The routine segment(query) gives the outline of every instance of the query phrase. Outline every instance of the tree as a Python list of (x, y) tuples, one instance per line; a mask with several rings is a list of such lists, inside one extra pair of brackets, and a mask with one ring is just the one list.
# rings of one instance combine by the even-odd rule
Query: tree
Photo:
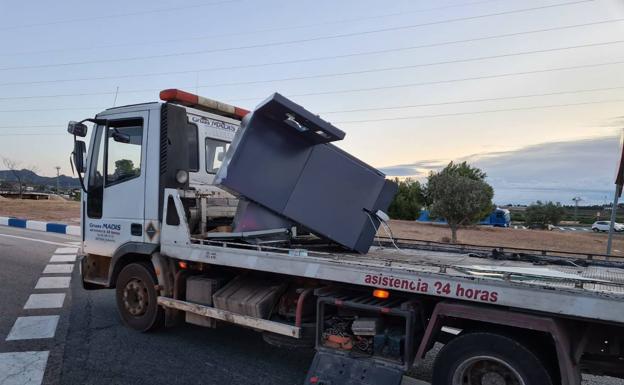
[(119, 180), (128, 178), (138, 174), (139, 170), (134, 168), (134, 164), (133, 161), (126, 159), (123, 159), (115, 161), (115, 170), (114, 172), (115, 180)]
[(32, 173), (36, 173), (38, 167), (31, 165), (30, 167), (26, 168), (19, 169), (20, 162), (7, 158), (3, 158), (3, 163), (6, 168), (10, 171), (16, 181), (17, 181), (20, 200), (22, 198), (23, 192), (24, 183), (26, 182), (28, 172)]
[(390, 205), (388, 211), (389, 216), (394, 219), (414, 220), (418, 218), (421, 209), (425, 202), (424, 193), (424, 189), (420, 182), (408, 178), (400, 181), (397, 177), (394, 182), (398, 184), (398, 191)]
[(559, 203), (548, 202), (544, 203), (538, 200), (537, 202), (528, 206), (525, 211), (525, 220), (527, 225), (541, 225), (546, 228), (549, 224), (556, 225), (562, 220), (565, 214), (565, 208)]
[(479, 169), (471, 166), (465, 162), (458, 164), (451, 163), (438, 173), (431, 173), (428, 179), (427, 192), (432, 216), (445, 219), (451, 231), (451, 242), (456, 244), (458, 227), (477, 223), (491, 212), (492, 208), (493, 189), (485, 180), (486, 174)]

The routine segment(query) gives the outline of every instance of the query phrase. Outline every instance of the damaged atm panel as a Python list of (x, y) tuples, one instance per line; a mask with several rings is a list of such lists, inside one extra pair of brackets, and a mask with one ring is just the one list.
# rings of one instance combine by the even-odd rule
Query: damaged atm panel
[(255, 203), (288, 220), (301, 225), (317, 235), (332, 241), (348, 249), (363, 253), (368, 251), (380, 222), (375, 213), (386, 210), (397, 190), (396, 184), (385, 179), (384, 174), (331, 144), (331, 142), (345, 138), (344, 132), (281, 95), (276, 93), (261, 104), (245, 118), (214, 180), (222, 187)]

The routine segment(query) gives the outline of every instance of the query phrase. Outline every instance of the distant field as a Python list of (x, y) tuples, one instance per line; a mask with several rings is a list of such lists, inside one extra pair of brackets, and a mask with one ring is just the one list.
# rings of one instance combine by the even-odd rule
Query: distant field
[[(526, 248), (577, 252), (598, 253), (604, 253), (606, 249), (607, 235), (603, 234), (534, 230), (494, 228), (481, 226), (461, 229), (458, 233), (458, 242), (463, 243), (490, 246), (519, 247)], [(34, 219), (71, 224), (78, 224), (80, 220), (80, 202), (51, 200), (24, 200), (2, 199), (0, 203), (0, 216), (11, 216), (28, 219)], [(445, 237), (450, 237), (450, 231), (447, 226), (406, 221), (391, 220), (390, 225), (395, 236), (402, 238), (412, 238), (439, 242), (443, 242)], [(613, 255), (624, 255), (624, 236), (619, 235), (614, 238)], [(382, 231), (379, 235), (386, 236)]]
[[(606, 253), (607, 235), (603, 233), (598, 234), (586, 232), (568, 232), (537, 230), (528, 230), (508, 228), (496, 228), (480, 226), (462, 229), (458, 231), (458, 242), (469, 244), (489, 246), (518, 247), (545, 250), (567, 251), (581, 253)], [(395, 237), (416, 239), (443, 242), (444, 237), (450, 237), (450, 231), (446, 225), (426, 224), (409, 221), (391, 220), (390, 225)], [(624, 256), (624, 236), (618, 235), (614, 237), (613, 254)], [(379, 234), (385, 236), (383, 232)]]
[(80, 203), (75, 201), (55, 200), (32, 200), (2, 199), (0, 202), (0, 216), (11, 216), (26, 219), (32, 219), (70, 224), (80, 224)]

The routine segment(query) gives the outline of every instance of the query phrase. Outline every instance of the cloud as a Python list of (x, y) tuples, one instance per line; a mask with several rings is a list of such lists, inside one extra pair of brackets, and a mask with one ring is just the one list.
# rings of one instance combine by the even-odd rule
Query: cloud
[(427, 176), (430, 171), (437, 170), (445, 166), (448, 162), (440, 160), (425, 160), (412, 163), (385, 167), (380, 168), (380, 170), (389, 176), (422, 178)]
[[(585, 204), (594, 203), (602, 203), (606, 200), (610, 200), (613, 193), (616, 162), (619, 155), (619, 139), (615, 137), (601, 137), (589, 139), (570, 141), (545, 143), (510, 151), (488, 152), (455, 159), (461, 161), (465, 160), (482, 169), (488, 174), (488, 182), (495, 188), (495, 202), (500, 204), (513, 203), (530, 203), (536, 200), (546, 200), (559, 201), (565, 204), (571, 204), (571, 199), (576, 196), (582, 197)], [(442, 160), (428, 160), (401, 165), (385, 167), (380, 170), (390, 176), (424, 178), (430, 170), (438, 170), (448, 163)]]

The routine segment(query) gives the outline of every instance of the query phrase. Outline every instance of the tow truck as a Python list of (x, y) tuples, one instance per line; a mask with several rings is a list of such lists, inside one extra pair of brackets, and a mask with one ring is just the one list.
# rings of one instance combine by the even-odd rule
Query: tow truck
[[(71, 159), (81, 180), (81, 276), (85, 290), (115, 289), (119, 316), (126, 326), (144, 332), (185, 322), (212, 328), (228, 322), (260, 332), (266, 341), (280, 347), (315, 347), (316, 354), (303, 384), (401, 384), (407, 372), (420, 362), (436, 343), (443, 344), (434, 361), (433, 385), (495, 384), (510, 385), (581, 385), (581, 372), (624, 378), (624, 271), (618, 262), (544, 258), (502, 253), (472, 253), (421, 249), (393, 238), (384, 213), (396, 189), (382, 174), (331, 143), (345, 138), (343, 131), (277, 93), (251, 111), (175, 89), (161, 91), (161, 101), (110, 108), (90, 118), (67, 125), (75, 140)], [(82, 138), (87, 136), (87, 122), (93, 123), (88, 149)], [(387, 237), (375, 236), (385, 230)]]

